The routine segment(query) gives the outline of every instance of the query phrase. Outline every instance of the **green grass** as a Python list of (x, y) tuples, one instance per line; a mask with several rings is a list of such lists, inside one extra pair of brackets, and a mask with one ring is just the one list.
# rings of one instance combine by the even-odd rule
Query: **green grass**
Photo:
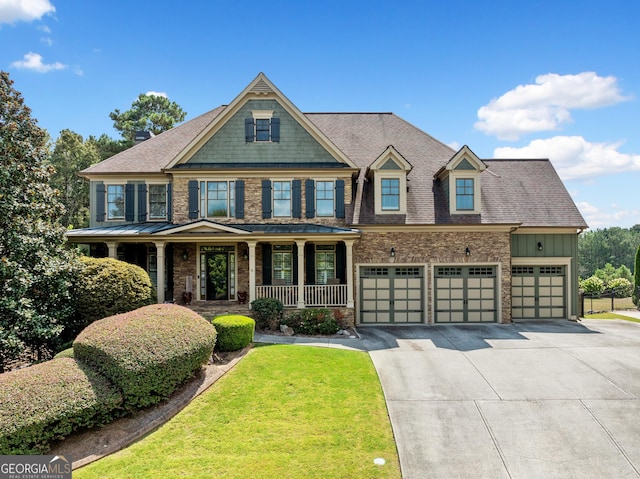
[(613, 319), (617, 319), (634, 322), (639, 322), (640, 324), (640, 319), (628, 316), (624, 316), (623, 314), (615, 313), (599, 313), (597, 314), (589, 314), (585, 315), (585, 318), (590, 319), (603, 319), (608, 320)]
[[(165, 478), (169, 477), (208, 478), (400, 478), (399, 460), (379, 380), (369, 357), (366, 353), (333, 349), (285, 345), (256, 347), (231, 371), (164, 426), (128, 448), (73, 472), (74, 479), (97, 478)], [(375, 458), (385, 458), (386, 464), (382, 466), (374, 465)]]
[[(584, 298), (584, 307), (585, 311), (609, 311), (612, 309), (611, 304), (611, 298)], [(614, 298), (614, 309), (634, 309), (637, 307), (633, 304), (632, 297), (626, 298)]]

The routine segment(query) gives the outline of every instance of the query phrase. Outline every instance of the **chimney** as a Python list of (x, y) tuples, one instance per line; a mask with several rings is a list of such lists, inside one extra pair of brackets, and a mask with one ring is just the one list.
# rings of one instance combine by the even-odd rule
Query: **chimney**
[(136, 131), (135, 133), (134, 140), (134, 144), (136, 145), (145, 141), (155, 136), (152, 132), (148, 131)]

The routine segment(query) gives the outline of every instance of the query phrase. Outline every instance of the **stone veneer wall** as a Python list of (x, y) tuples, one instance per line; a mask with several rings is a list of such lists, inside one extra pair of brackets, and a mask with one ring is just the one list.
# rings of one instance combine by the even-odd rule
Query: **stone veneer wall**
[[(310, 223), (317, 223), (332, 226), (346, 226), (345, 219), (317, 217), (307, 219), (305, 215), (306, 205), (305, 178), (302, 178), (302, 218), (271, 218), (267, 220), (262, 219), (262, 180), (272, 178), (245, 178), (245, 217), (242, 221), (234, 218), (214, 218), (217, 223), (242, 223), (257, 224), (265, 221), (272, 224), (284, 224), (305, 222)], [(173, 222), (178, 224), (192, 221), (188, 216), (188, 182), (193, 179), (200, 180), (198, 176), (182, 177), (174, 178), (173, 185)], [(352, 187), (351, 176), (339, 178), (345, 180), (345, 205), (351, 204), (352, 196)], [(286, 174), (275, 174), (274, 177), (288, 178)]]
[[(478, 264), (501, 264), (501, 301), (502, 315), (501, 322), (506, 323), (511, 322), (511, 237), (509, 232), (396, 232), (382, 233), (364, 232), (360, 240), (355, 243), (353, 253), (354, 267), (358, 263), (389, 264), (426, 264), (425, 274), (427, 289), (427, 316), (432, 323), (432, 290), (431, 265), (435, 263), (440, 264), (454, 263), (471, 265)], [(389, 257), (392, 246), (395, 250), (395, 258)], [(359, 302), (357, 287), (355, 293), (355, 303)], [(469, 246), (471, 255), (466, 257), (465, 250)], [(357, 268), (354, 272), (354, 278), (357, 278)]]

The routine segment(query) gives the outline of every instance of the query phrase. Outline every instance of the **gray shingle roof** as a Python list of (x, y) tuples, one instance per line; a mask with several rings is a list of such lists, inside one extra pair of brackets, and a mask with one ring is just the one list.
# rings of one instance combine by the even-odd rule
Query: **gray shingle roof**
[[(346, 219), (359, 218), (358, 224), (521, 224), (525, 226), (587, 228), (586, 224), (549, 160), (484, 160), (489, 168), (482, 173), (482, 213), (478, 215), (450, 215), (447, 201), (440, 181), (434, 179), (434, 174), (454, 156), (454, 150), (392, 113), (306, 113), (306, 117), (318, 127), (335, 146), (360, 168), (366, 170), (391, 144), (414, 168), (408, 173), (407, 215), (375, 215), (373, 199), (373, 181), (365, 181), (360, 211), (356, 214), (349, 205)], [(200, 133), (225, 109), (221, 106), (85, 170), (84, 174), (95, 175), (119, 173), (159, 173)]]

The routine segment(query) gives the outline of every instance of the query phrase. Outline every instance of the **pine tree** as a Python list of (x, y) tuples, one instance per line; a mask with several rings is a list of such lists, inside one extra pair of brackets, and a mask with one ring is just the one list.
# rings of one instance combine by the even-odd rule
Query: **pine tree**
[(8, 73), (0, 71), (0, 373), (12, 362), (29, 350), (40, 354), (51, 350), (63, 328), (65, 322), (73, 312), (70, 290), (76, 263), (73, 253), (64, 247), (64, 229), (58, 222), (64, 211), (55, 191), (49, 184), (53, 169), (46, 164), (48, 135), (31, 117), (31, 110), (26, 106), (20, 93), (14, 89)]

